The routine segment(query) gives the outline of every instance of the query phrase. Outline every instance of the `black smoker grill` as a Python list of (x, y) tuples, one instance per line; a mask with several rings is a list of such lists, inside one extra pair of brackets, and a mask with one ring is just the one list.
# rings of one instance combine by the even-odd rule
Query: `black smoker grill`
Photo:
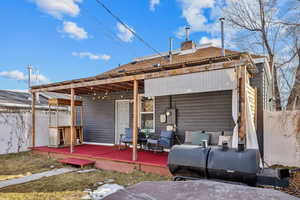
[(200, 146), (188, 145), (174, 145), (169, 153), (168, 162), (168, 166), (170, 171), (174, 177), (174, 180), (199, 179), (200, 178), (217, 179), (227, 181), (244, 183), (252, 186), (259, 185), (271, 185), (285, 187), (283, 186), (288, 186), (288, 182), (287, 177), (289, 177), (289, 170), (276, 170), (270, 169), (261, 171), (260, 166), (259, 167), (260, 161), (259, 151), (255, 149), (236, 149), (224, 147), (212, 147), (204, 148)]

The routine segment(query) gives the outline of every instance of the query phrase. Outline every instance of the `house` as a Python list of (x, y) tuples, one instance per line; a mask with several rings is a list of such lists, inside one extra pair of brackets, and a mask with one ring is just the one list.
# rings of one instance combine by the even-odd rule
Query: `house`
[[(233, 137), (234, 146), (239, 142), (245, 142), (248, 147), (255, 146), (256, 134), (261, 151), (263, 142), (263, 110), (273, 110), (272, 93), (272, 80), (267, 58), (243, 52), (225, 50), (225, 56), (221, 55), (222, 49), (209, 44), (196, 46), (193, 41), (186, 41), (181, 44), (181, 49), (161, 54), (137, 58), (131, 62), (101, 74), (91, 77), (31, 87), (31, 93), (42, 92), (57, 92), (71, 95), (71, 101), (74, 101), (75, 95), (79, 95), (83, 102), (84, 112), (84, 143), (91, 144), (111, 145), (119, 143), (120, 134), (124, 133), (124, 129), (130, 127), (134, 129), (134, 139), (132, 157), (134, 161), (138, 160), (137, 153), (137, 128), (149, 131), (153, 134), (159, 134), (161, 130), (170, 129), (174, 130), (179, 142), (184, 142), (185, 131), (203, 130), (218, 133), (222, 132)], [(76, 114), (74, 105), (71, 111), (74, 120)], [(34, 119), (33, 126), (39, 126)], [(38, 132), (33, 131), (32, 135), (39, 134)], [(33, 109), (35, 104), (33, 98)]]
[[(31, 102), (32, 98), (30, 93), (26, 91), (10, 90), (0, 90), (0, 128), (1, 132), (0, 137), (0, 154), (15, 153), (22, 151), (27, 151), (31, 144)], [(68, 98), (68, 96), (63, 94), (59, 94), (47, 92), (36, 94), (37, 98), (36, 107), (39, 118), (38, 122), (39, 124), (38, 130), (39, 134), (36, 139), (38, 145), (48, 145), (48, 136), (49, 111), (48, 100), (52, 98)], [(58, 110), (60, 120), (67, 123), (69, 119), (70, 112), (65, 108), (60, 107)], [(53, 116), (57, 114), (57, 110), (51, 109)]]

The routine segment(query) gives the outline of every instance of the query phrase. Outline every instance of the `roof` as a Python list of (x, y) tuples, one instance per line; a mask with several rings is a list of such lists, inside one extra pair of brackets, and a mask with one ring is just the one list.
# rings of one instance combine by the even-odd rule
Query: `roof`
[[(172, 51), (172, 64), (181, 63), (183, 63), (189, 61), (203, 60), (205, 59), (219, 57), (221, 56), (221, 48), (207, 45), (203, 45), (203, 46), (196, 47), (195, 49), (184, 50), (182, 51), (178, 50)], [(161, 53), (162, 56), (158, 55), (147, 56), (139, 58), (134, 59), (133, 62), (123, 65), (108, 71), (102, 74), (116, 74), (124, 70), (128, 72), (138, 70), (145, 69), (143, 70), (154, 68), (158, 65), (157, 64), (161, 65), (165, 65), (170, 63), (169, 60), (169, 53)], [(226, 49), (225, 52), (226, 55), (231, 55), (239, 53), (241, 52), (235, 51), (234, 51)]]
[[(0, 106), (11, 107), (30, 106), (31, 106), (31, 99), (32, 101), (31, 93), (30, 93), (26, 91), (6, 90), (0, 90)], [(68, 100), (68, 96), (67, 95), (50, 92), (42, 92), (44, 93), (39, 93), (39, 101), (36, 102), (36, 105), (39, 106), (48, 106), (48, 99), (52, 98), (56, 98), (57, 96), (67, 98)]]
[[(195, 48), (181, 51), (181, 50), (172, 51), (172, 62), (169, 61), (168, 53), (162, 53), (159, 55), (155, 55), (138, 58), (135, 59), (131, 62), (95, 76), (67, 81), (60, 82), (44, 85), (34, 86), (31, 88), (33, 92), (40, 91), (52, 91), (66, 93), (70, 92), (70, 88), (76, 88), (76, 94), (88, 94), (95, 91), (95, 87), (100, 92), (127, 90), (132, 90), (131, 80), (136, 80), (143, 81), (144, 79), (153, 78), (160, 76), (164, 76), (163, 72), (170, 73), (173, 75), (177, 75), (187, 73), (191, 73), (208, 70), (212, 63), (219, 63), (224, 67), (231, 67), (236, 66), (236, 63), (243, 64), (249, 63), (252, 58), (250, 57), (260, 57), (255, 55), (250, 55), (249, 53), (234, 51), (226, 49), (225, 52), (226, 56), (221, 56), (221, 48), (216, 47), (209, 45), (203, 45)], [(161, 75), (150, 76), (157, 72)], [(198, 67), (196, 70), (190, 69), (196, 66)], [(243, 60), (246, 56), (247, 61)], [(184, 70), (182, 69), (189, 68), (189, 70)], [(206, 65), (206, 68), (200, 67)], [(181, 73), (177, 73), (180, 69)], [(220, 69), (219, 64), (218, 67)]]

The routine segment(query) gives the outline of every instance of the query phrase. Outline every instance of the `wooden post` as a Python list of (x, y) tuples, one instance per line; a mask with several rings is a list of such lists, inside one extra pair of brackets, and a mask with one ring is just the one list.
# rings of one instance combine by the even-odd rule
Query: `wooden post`
[(246, 72), (246, 66), (241, 66), (241, 76), (239, 79), (239, 87), (240, 95), (239, 93), (240, 98), (240, 102), (239, 100), (240, 106), (240, 116), (239, 133), (239, 137), (240, 141), (244, 141), (245, 140), (246, 132)]
[(71, 131), (70, 138), (71, 136), (70, 141), (70, 152), (73, 153), (74, 149), (73, 147), (75, 130), (75, 126), (74, 128), (75, 123), (74, 118), (75, 120), (75, 93), (74, 88), (71, 88)]
[(83, 128), (83, 104), (80, 108), (80, 124)]
[(80, 108), (80, 113), (81, 111), (80, 116), (80, 124), (81, 122), (80, 126), (81, 124), (80, 131), (80, 142), (83, 143), (83, 120), (84, 120), (83, 116), (84, 110), (83, 111), (84, 107), (83, 109), (83, 103)]
[(36, 101), (36, 94), (34, 91), (32, 94), (32, 146), (34, 149), (35, 145), (35, 139), (36, 127), (35, 129), (36, 125), (36, 111), (35, 107)]
[(137, 160), (137, 149), (138, 131), (138, 81), (136, 80), (134, 80), (134, 84), (133, 98), (134, 102), (133, 103), (133, 149), (132, 160), (135, 161)]
[(254, 94), (255, 101), (255, 106), (254, 104), (255, 108), (254, 111), (255, 109), (254, 113), (255, 111), (254, 116), (254, 120), (256, 131), (257, 129), (257, 88), (255, 88), (255, 96)]

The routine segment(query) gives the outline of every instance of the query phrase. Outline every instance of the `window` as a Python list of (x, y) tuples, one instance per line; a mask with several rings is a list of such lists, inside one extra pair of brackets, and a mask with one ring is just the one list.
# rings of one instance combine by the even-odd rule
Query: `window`
[(150, 131), (150, 132), (154, 132), (155, 128), (155, 121), (154, 102), (154, 98), (152, 97), (147, 97), (141, 96), (140, 99), (140, 127), (143, 132)]

